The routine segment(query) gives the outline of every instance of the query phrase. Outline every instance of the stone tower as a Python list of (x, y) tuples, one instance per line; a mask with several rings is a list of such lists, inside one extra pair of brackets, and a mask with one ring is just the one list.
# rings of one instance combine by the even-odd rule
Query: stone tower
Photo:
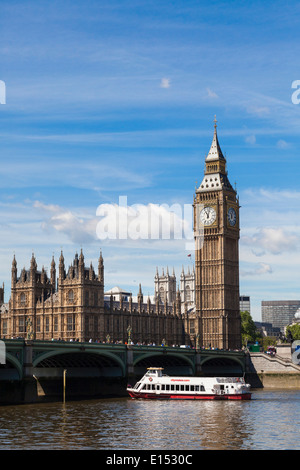
[(236, 191), (231, 185), (227, 175), (226, 160), (222, 152), (218, 141), (216, 119), (215, 119), (213, 140), (208, 154), (205, 160), (205, 173), (202, 181), (196, 192), (194, 199), (195, 268), (196, 320), (196, 332), (202, 345), (226, 349), (241, 348), (241, 330), (239, 306), (239, 202)]
[(2, 329), (8, 337), (25, 337), (29, 339), (49, 340), (62, 338), (66, 340), (75, 339), (83, 341), (105, 337), (104, 324), (104, 269), (102, 252), (98, 260), (98, 275), (96, 274), (92, 264), (87, 268), (85, 265), (82, 249), (80, 255), (76, 254), (72, 263), (66, 271), (63, 252), (59, 259), (58, 276), (56, 280), (56, 265), (53, 256), (50, 271), (49, 278), (45, 269), (38, 271), (35, 257), (33, 254), (30, 263), (30, 269), (23, 268), (18, 278), (17, 271), (17, 263), (15, 257), (13, 259), (11, 273), (11, 297), (9, 303), (9, 314), (2, 316)]
[(71, 338), (77, 338), (81, 341), (104, 336), (103, 314), (104, 298), (104, 270), (102, 252), (98, 260), (98, 275), (96, 275), (92, 263), (87, 268), (85, 265), (84, 257), (82, 249), (80, 255), (76, 253), (73, 262), (66, 272), (65, 267), (63, 254), (61, 253), (59, 264), (58, 295), (61, 312), (65, 315), (58, 320), (62, 323), (58, 325), (60, 332), (65, 328), (64, 337)]
[(23, 268), (18, 279), (17, 274), (17, 263), (15, 257), (13, 259), (11, 273), (11, 290), (10, 307), (11, 317), (9, 333), (12, 336), (21, 336), (25, 335), (29, 339), (33, 339), (34, 333), (37, 329), (37, 305), (46, 302), (55, 291), (55, 277), (53, 271), (55, 267), (52, 262), (51, 279), (47, 278), (47, 274), (43, 266), (41, 271), (37, 271), (37, 264), (34, 254), (32, 254), (29, 271)]
[(191, 271), (189, 266), (185, 273), (183, 266), (181, 271), (180, 280), (180, 290), (182, 306), (183, 307), (186, 305), (188, 311), (192, 309), (193, 310), (195, 306), (195, 271), (194, 266)]
[(154, 281), (155, 283), (155, 297), (158, 298), (160, 303), (164, 303), (167, 302), (170, 306), (176, 299), (176, 278), (174, 268), (173, 269), (172, 275), (169, 274), (169, 270), (167, 266), (166, 275), (163, 268), (161, 276), (158, 272), (158, 268), (156, 269), (156, 273)]

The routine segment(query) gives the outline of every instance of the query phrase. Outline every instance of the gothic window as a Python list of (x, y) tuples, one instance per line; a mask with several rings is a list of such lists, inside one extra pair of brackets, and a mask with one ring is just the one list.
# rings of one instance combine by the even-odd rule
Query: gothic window
[(89, 333), (89, 317), (87, 314), (85, 317), (85, 327), (84, 325), (85, 331), (85, 335), (88, 335)]
[(75, 329), (75, 319), (73, 315), (68, 315), (67, 318), (67, 331), (74, 331)]
[(159, 298), (161, 302), (164, 302), (164, 289), (162, 286), (159, 290)]
[(41, 321), (40, 321), (41, 319), (38, 315), (36, 318), (36, 330), (37, 332), (41, 332)]
[(96, 291), (94, 294), (94, 306), (97, 306), (98, 302), (98, 296)]
[(54, 319), (54, 331), (57, 332), (58, 330), (58, 316), (55, 316)]
[(25, 332), (25, 322), (24, 317), (20, 317), (19, 320), (19, 331), (20, 333)]
[(49, 319), (48, 315), (45, 319), (45, 331), (48, 332), (49, 332)]
[(89, 292), (87, 292), (89, 291), (85, 292), (85, 305), (88, 306), (89, 306)]
[(21, 306), (25, 306), (26, 302), (26, 297), (25, 293), (21, 293), (20, 298), (20, 302)]
[(72, 290), (70, 290), (68, 294), (68, 298), (69, 302), (74, 302), (74, 291)]
[(186, 293), (185, 297), (186, 301), (190, 301), (191, 299), (191, 297), (190, 286), (186, 286)]

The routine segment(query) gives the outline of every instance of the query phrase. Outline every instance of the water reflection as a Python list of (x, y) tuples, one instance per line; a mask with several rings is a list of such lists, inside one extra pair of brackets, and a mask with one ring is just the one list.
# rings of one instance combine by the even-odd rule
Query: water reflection
[(0, 449), (90, 449), (181, 450), (216, 449), (220, 450), (251, 449), (300, 449), (298, 438), (300, 427), (300, 392), (292, 391), (261, 391), (254, 392), (252, 401), (238, 402), (232, 401), (157, 401), (133, 400), (129, 398), (47, 404), (0, 407)]

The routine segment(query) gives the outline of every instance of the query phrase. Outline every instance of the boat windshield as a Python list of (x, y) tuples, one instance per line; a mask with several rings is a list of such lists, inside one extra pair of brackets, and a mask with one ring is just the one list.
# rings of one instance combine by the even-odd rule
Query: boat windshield
[(146, 373), (145, 375), (147, 376), (151, 376), (160, 377), (162, 376), (162, 370), (164, 369), (160, 368), (149, 368)]
[(244, 378), (242, 377), (226, 377), (224, 378), (216, 378), (217, 383), (233, 383), (244, 382)]

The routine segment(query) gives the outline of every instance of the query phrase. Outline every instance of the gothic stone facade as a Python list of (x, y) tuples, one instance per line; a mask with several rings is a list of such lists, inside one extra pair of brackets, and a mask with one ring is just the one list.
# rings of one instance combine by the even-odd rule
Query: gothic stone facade
[[(157, 267), (154, 281), (155, 285), (155, 297), (159, 299), (161, 303), (165, 303), (166, 300), (171, 306), (174, 302), (178, 293), (176, 290), (176, 278), (174, 268), (171, 275), (169, 274), (169, 270), (167, 266), (166, 272), (162, 269), (162, 274), (159, 274)], [(182, 314), (186, 311), (189, 313), (195, 310), (195, 271), (193, 266), (191, 271), (189, 266), (187, 272), (184, 271), (184, 267), (182, 267), (180, 278), (180, 293)]]
[(105, 301), (104, 294), (104, 267), (102, 253), (98, 261), (98, 272), (96, 276), (92, 263), (89, 267), (85, 266), (83, 252), (80, 256), (76, 254), (72, 264), (66, 272), (63, 254), (59, 258), (58, 278), (56, 281), (56, 267), (54, 259), (52, 259), (49, 278), (43, 268), (38, 272), (36, 258), (32, 256), (29, 270), (23, 269), (18, 278), (17, 271), (17, 264), (15, 256), (12, 263), (11, 296), (7, 308), (2, 308), (0, 320), (0, 337), (5, 338), (20, 337), (41, 340), (69, 340), (111, 342), (127, 342), (129, 337), (134, 343), (181, 344), (185, 341), (189, 344), (187, 311), (182, 315), (181, 308), (180, 292), (171, 305), (167, 302), (161, 303), (158, 298), (153, 305), (149, 298), (145, 304), (140, 286), (137, 302), (133, 303), (131, 296), (126, 303), (121, 296), (119, 302), (114, 302), (112, 296), (109, 301)]

